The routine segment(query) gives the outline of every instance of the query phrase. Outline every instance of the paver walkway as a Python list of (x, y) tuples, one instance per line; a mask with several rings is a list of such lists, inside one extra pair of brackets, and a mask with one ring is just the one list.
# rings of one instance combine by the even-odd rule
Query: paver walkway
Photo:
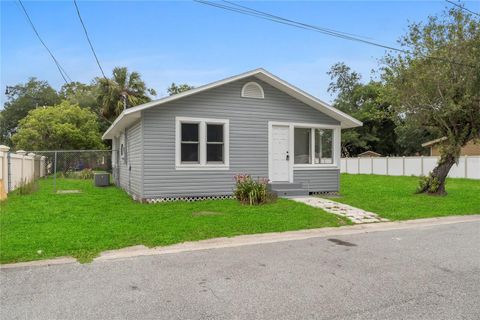
[(313, 196), (297, 196), (289, 198), (295, 201), (304, 203), (313, 207), (320, 208), (330, 213), (331, 213), (349, 218), (352, 222), (358, 224), (363, 223), (367, 223), (389, 221), (388, 219), (382, 218), (377, 215), (377, 214), (344, 204), (329, 200)]

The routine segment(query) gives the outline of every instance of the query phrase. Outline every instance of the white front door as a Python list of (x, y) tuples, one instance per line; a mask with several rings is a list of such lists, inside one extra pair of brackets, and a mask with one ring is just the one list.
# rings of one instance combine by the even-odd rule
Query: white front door
[(274, 182), (278, 181), (289, 182), (289, 155), (289, 126), (273, 125), (272, 128), (272, 140), (271, 144), (272, 148), (271, 152), (272, 162), (271, 175), (272, 173), (271, 180)]

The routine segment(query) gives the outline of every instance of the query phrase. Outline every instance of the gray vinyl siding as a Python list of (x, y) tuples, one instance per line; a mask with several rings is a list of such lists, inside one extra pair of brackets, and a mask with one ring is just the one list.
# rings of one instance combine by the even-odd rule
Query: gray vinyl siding
[(129, 193), (137, 197), (142, 197), (142, 193), (143, 185), (142, 180), (143, 172), (142, 168), (143, 156), (143, 147), (142, 138), (143, 132), (141, 120), (130, 127), (126, 129), (126, 164), (123, 159), (119, 159), (120, 186)]
[(340, 173), (338, 169), (325, 169), (321, 170), (294, 170), (294, 181), (302, 184), (304, 189), (308, 190), (310, 192), (334, 192), (339, 191), (339, 175)]
[[(142, 111), (143, 127), (143, 150), (144, 154), (143, 198), (223, 195), (232, 193), (234, 185), (233, 176), (238, 173), (247, 173), (255, 177), (268, 177), (268, 121), (277, 121), (339, 125), (338, 121), (299, 101), (277, 89), (255, 78), (251, 77), (228, 84), (156, 107)], [(190, 117), (224, 119), (230, 120), (230, 170), (175, 170), (175, 117)], [(264, 88), (265, 99), (241, 98), (241, 86), (250, 81), (256, 81)], [(326, 189), (331, 185), (329, 181)], [(321, 185), (321, 180), (316, 184)]]
[[(120, 187), (128, 192), (129, 192), (129, 179), (128, 166), (127, 164), (122, 157), (119, 151), (119, 160), (118, 165), (119, 181)], [(120, 136), (119, 138), (119, 150), (120, 150), (122, 142), (122, 138)], [(121, 135), (125, 135), (125, 132), (122, 132)]]
[(112, 140), (112, 168), (112, 173), (113, 183), (118, 186), (120, 186), (119, 181), (119, 176), (118, 178), (119, 172), (118, 164), (119, 162), (119, 138), (115, 136)]

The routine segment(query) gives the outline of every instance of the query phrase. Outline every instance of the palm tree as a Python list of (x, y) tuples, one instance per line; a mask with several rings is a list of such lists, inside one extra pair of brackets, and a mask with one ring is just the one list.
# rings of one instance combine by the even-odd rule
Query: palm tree
[(114, 76), (110, 79), (104, 78), (98, 78), (97, 83), (99, 92), (98, 97), (98, 102), (102, 109), (103, 116), (108, 119), (113, 121), (124, 109), (147, 102), (151, 100), (150, 96), (155, 96), (156, 94), (154, 89), (147, 88), (145, 83), (138, 72), (133, 72), (129, 73), (126, 67), (114, 67), (112, 74)]

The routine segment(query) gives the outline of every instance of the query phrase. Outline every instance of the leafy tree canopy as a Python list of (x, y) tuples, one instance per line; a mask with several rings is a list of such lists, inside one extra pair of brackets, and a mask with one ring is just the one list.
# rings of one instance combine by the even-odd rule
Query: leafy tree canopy
[(97, 88), (95, 84), (86, 84), (79, 82), (71, 82), (62, 86), (59, 92), (59, 96), (64, 100), (68, 101), (73, 104), (77, 104), (83, 108), (88, 108), (95, 112), (99, 110), (98, 104), (97, 100), (98, 92)]
[(172, 83), (167, 89), (168, 94), (171, 95), (177, 94), (182, 92), (190, 90), (195, 88), (196, 87), (183, 83), (185, 84), (178, 84)]
[(127, 107), (133, 106), (147, 102), (151, 100), (150, 96), (156, 95), (155, 90), (147, 88), (139, 73), (135, 72), (128, 72), (127, 68), (117, 66), (113, 71), (113, 75), (111, 79), (96, 78), (89, 84), (78, 82), (73, 82), (63, 85), (57, 93), (47, 82), (31, 78), (24, 84), (18, 84), (8, 89), (7, 100), (0, 112), (0, 144), (12, 145), (11, 136), (16, 133), (20, 120), (26, 117), (29, 111), (40, 107), (58, 105), (62, 100), (71, 105), (77, 105), (90, 111), (96, 115), (98, 124), (98, 132), (103, 133), (111, 124), (114, 120), (123, 110), (125, 96)]
[(104, 148), (98, 126), (97, 116), (91, 111), (77, 105), (64, 101), (57, 105), (39, 108), (30, 111), (26, 117), (20, 121), (18, 132), (13, 135), (12, 139), (16, 149), (35, 150), (61, 150), (84, 149), (100, 149)]
[(19, 122), (23, 118), (27, 115), (29, 111), (37, 107), (42, 106), (54, 105), (60, 102), (60, 98), (56, 91), (45, 81), (38, 80), (33, 77), (23, 84), (18, 84), (8, 89), (7, 101), (4, 105), (4, 109), (1, 111), (0, 132), (0, 143), (5, 144), (10, 144), (11, 135), (15, 133)]
[(111, 124), (112, 122), (103, 115), (102, 109), (98, 102), (99, 91), (96, 83), (86, 84), (79, 82), (72, 82), (62, 86), (59, 92), (60, 97), (64, 100), (69, 102), (72, 104), (77, 104), (83, 108), (87, 108), (96, 114), (98, 118), (100, 132), (105, 132)]
[(353, 156), (358, 154), (367, 150), (372, 150), (383, 155), (394, 155), (402, 153), (397, 143), (397, 137), (395, 131), (395, 123), (390, 103), (385, 99), (384, 90), (384, 85), (379, 82), (371, 81), (366, 84), (360, 82), (361, 76), (343, 63), (338, 63), (333, 65), (328, 73), (332, 80), (327, 91), (338, 94), (333, 104), (336, 108), (349, 114), (363, 122), (363, 126), (358, 128), (349, 129), (342, 132), (342, 153), (346, 156)]
[(388, 86), (390, 97), (398, 114), (411, 126), (437, 132), (447, 138), (442, 144), (440, 161), (428, 179), (424, 180), (419, 191), (438, 194), (445, 194), (445, 179), (450, 169), (459, 156), (461, 147), (470, 140), (479, 138), (480, 126), (480, 20), (458, 8), (445, 11), (442, 16), (430, 17), (426, 24), (414, 23), (410, 25), (408, 32), (399, 42), (411, 54), (386, 55), (385, 60), (384, 78)]

